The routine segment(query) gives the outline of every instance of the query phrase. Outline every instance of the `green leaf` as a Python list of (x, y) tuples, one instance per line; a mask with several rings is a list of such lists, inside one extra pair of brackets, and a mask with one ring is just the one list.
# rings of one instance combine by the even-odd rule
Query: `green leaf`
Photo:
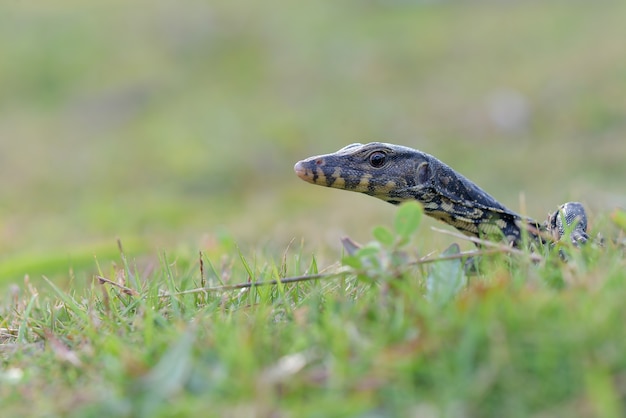
[(365, 260), (378, 257), (381, 251), (381, 248), (374, 241), (361, 248), (356, 252), (355, 256), (361, 259), (361, 260)]
[(406, 202), (401, 205), (396, 215), (394, 225), (395, 232), (400, 237), (402, 242), (404, 243), (408, 242), (419, 226), (423, 212), (421, 205), (417, 202)]
[[(461, 259), (454, 259), (442, 260), (433, 264), (426, 280), (426, 284), (427, 290), (426, 295), (428, 299), (440, 306), (445, 305), (457, 295), (461, 291), (467, 280), (463, 267)], [(453, 244), (441, 254), (447, 256), (461, 253), (458, 244)]]
[(376, 242), (371, 242), (366, 245), (358, 249), (355, 253), (351, 255), (347, 255), (342, 258), (342, 263), (343, 265), (351, 267), (356, 270), (362, 269), (368, 267), (372, 266), (372, 260), (374, 260), (378, 257), (381, 250), (380, 245)]
[(344, 256), (342, 259), (342, 265), (347, 266), (357, 270), (361, 269), (363, 266), (362, 262), (360, 258), (354, 255), (349, 255), (351, 256)]
[(395, 240), (394, 235), (389, 229), (383, 226), (376, 226), (372, 233), (375, 239), (385, 246), (392, 246)]

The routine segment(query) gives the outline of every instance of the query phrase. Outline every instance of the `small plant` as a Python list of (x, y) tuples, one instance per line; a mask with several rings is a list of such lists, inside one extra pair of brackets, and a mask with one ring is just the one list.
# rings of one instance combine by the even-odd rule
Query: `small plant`
[[(430, 300), (437, 304), (447, 304), (467, 283), (467, 277), (462, 260), (462, 255), (458, 245), (454, 244), (444, 251), (439, 259), (425, 259), (410, 261), (406, 250), (419, 227), (423, 214), (422, 206), (416, 202), (407, 202), (400, 206), (393, 224), (393, 230), (383, 226), (376, 226), (372, 232), (375, 240), (343, 257), (343, 264), (351, 269), (359, 280), (370, 283), (381, 282), (391, 286), (396, 279), (413, 279), (417, 276), (415, 267), (419, 264), (424, 265), (425, 280), (424, 295)], [(427, 261), (430, 265), (426, 266)]]
[(356, 249), (343, 258), (343, 264), (351, 268), (358, 279), (367, 282), (374, 282), (400, 278), (404, 275), (409, 267), (408, 258), (405, 250), (412, 237), (419, 227), (423, 213), (421, 206), (416, 202), (407, 202), (400, 206), (394, 221), (393, 231), (383, 226), (376, 226), (373, 230), (374, 241)]

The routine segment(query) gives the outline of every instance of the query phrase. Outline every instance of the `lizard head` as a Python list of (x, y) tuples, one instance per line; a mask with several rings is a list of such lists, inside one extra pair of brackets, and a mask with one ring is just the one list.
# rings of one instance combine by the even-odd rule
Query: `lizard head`
[(376, 197), (394, 204), (398, 204), (406, 200), (415, 200), (415, 188), (430, 182), (432, 174), (428, 159), (425, 154), (410, 148), (384, 143), (375, 142), (367, 144), (356, 143), (347, 146), (333, 153), (324, 155), (314, 156), (298, 162), (294, 168), (297, 175), (303, 180), (313, 184), (363, 193)]

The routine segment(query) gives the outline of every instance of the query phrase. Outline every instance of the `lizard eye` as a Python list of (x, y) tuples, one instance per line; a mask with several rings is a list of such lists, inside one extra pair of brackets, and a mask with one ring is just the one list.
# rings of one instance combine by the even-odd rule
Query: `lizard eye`
[(371, 154), (369, 158), (369, 161), (372, 167), (376, 168), (380, 168), (384, 165), (386, 161), (386, 157), (385, 153), (379, 151)]

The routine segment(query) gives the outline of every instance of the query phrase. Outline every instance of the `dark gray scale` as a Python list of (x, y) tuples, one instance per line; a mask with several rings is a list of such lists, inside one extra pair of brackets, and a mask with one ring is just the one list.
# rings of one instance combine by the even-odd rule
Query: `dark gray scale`
[(567, 202), (559, 207), (557, 211), (549, 216), (548, 221), (548, 229), (555, 232), (559, 238), (568, 232), (570, 233), (570, 239), (573, 244), (577, 246), (588, 241), (587, 226), (587, 219), (585, 210), (581, 203), (577, 202)]
[[(423, 155), (424, 160), (417, 169), (417, 176), (420, 187), (416, 187), (414, 198), (424, 204), (426, 212), (433, 211), (432, 216), (452, 225), (466, 234), (484, 237), (488, 235), (499, 235), (517, 244), (523, 235), (520, 229), (521, 222), (539, 229), (539, 223), (529, 218), (525, 218), (507, 208), (482, 189), (447, 165), (431, 155), (415, 151)], [(440, 215), (441, 210), (448, 214), (453, 214), (452, 221), (447, 220), (448, 216)], [(493, 225), (498, 232), (494, 233), (493, 229), (488, 226)]]

